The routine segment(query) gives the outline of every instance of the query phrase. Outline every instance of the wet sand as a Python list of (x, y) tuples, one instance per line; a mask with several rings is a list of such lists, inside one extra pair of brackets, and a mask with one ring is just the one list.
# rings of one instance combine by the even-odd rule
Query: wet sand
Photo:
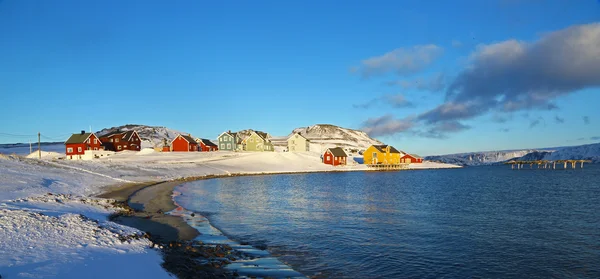
[(135, 211), (130, 215), (118, 215), (113, 218), (114, 222), (133, 227), (148, 233), (154, 242), (163, 243), (167, 243), (177, 241), (187, 241), (192, 240), (199, 234), (197, 230), (188, 225), (181, 217), (164, 214), (176, 208), (172, 198), (173, 189), (184, 181), (169, 181), (165, 182), (155, 182), (135, 184), (127, 184), (120, 187), (116, 187), (97, 197), (114, 199), (120, 202), (126, 202)]

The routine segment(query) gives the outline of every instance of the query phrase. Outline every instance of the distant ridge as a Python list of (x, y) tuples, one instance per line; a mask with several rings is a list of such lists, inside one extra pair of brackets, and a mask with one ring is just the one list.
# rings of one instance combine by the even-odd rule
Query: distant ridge
[(528, 149), (520, 150), (495, 151), (475, 152), (443, 155), (429, 156), (425, 157), (426, 160), (455, 164), (463, 166), (470, 166), (489, 165), (501, 163), (512, 160), (557, 160), (576, 159), (589, 160), (595, 163), (600, 162), (600, 143), (594, 143), (585, 145), (549, 148)]

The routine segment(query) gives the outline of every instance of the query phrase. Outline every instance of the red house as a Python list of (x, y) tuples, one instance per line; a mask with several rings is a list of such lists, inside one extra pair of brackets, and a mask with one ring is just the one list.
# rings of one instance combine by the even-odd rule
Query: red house
[(80, 131), (82, 132), (78, 134), (74, 134), (65, 142), (66, 154), (69, 159), (73, 159), (73, 156), (79, 156), (84, 155), (86, 150), (103, 150), (102, 144), (99, 138), (95, 134), (91, 133), (87, 133), (84, 131)]
[(101, 136), (100, 139), (105, 150), (115, 151), (117, 152), (125, 150), (140, 151), (141, 147), (141, 139), (139, 135), (136, 131), (132, 130), (130, 131), (117, 131)]
[(198, 150), (198, 143), (189, 135), (183, 135), (179, 134), (171, 143), (171, 151), (176, 152), (197, 152)]
[(218, 146), (209, 140), (207, 139), (203, 139), (197, 138), (196, 141), (199, 145), (199, 151), (203, 152), (218, 151)]
[(335, 147), (337, 148), (329, 148), (324, 152), (323, 157), (323, 161), (325, 164), (329, 164), (334, 166), (341, 165), (346, 165), (347, 161), (347, 155), (343, 149), (339, 147)]
[(408, 154), (408, 153), (401, 157), (400, 163), (421, 163), (423, 162), (423, 158), (417, 155), (413, 154)]

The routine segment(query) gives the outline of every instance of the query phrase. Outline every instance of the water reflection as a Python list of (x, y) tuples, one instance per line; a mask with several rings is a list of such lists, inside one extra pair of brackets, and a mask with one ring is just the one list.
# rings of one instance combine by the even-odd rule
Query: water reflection
[(305, 174), (229, 178), (189, 183), (177, 188), (184, 194), (176, 199), (187, 209), (207, 213), (211, 223), (236, 240), (262, 245), (274, 256), (305, 274), (331, 278), (480, 277), (526, 278), (596, 278), (600, 277), (600, 204), (600, 167), (592, 165), (575, 175), (568, 171), (529, 171), (517, 172), (501, 167), (488, 167), (448, 170), (372, 173)]

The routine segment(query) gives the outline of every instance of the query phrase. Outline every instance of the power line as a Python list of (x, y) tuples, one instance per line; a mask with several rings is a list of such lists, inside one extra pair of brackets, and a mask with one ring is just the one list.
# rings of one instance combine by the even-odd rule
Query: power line
[(0, 136), (4, 136), (19, 137), (34, 137), (38, 135), (21, 135), (8, 133), (4, 133), (0, 132)]

